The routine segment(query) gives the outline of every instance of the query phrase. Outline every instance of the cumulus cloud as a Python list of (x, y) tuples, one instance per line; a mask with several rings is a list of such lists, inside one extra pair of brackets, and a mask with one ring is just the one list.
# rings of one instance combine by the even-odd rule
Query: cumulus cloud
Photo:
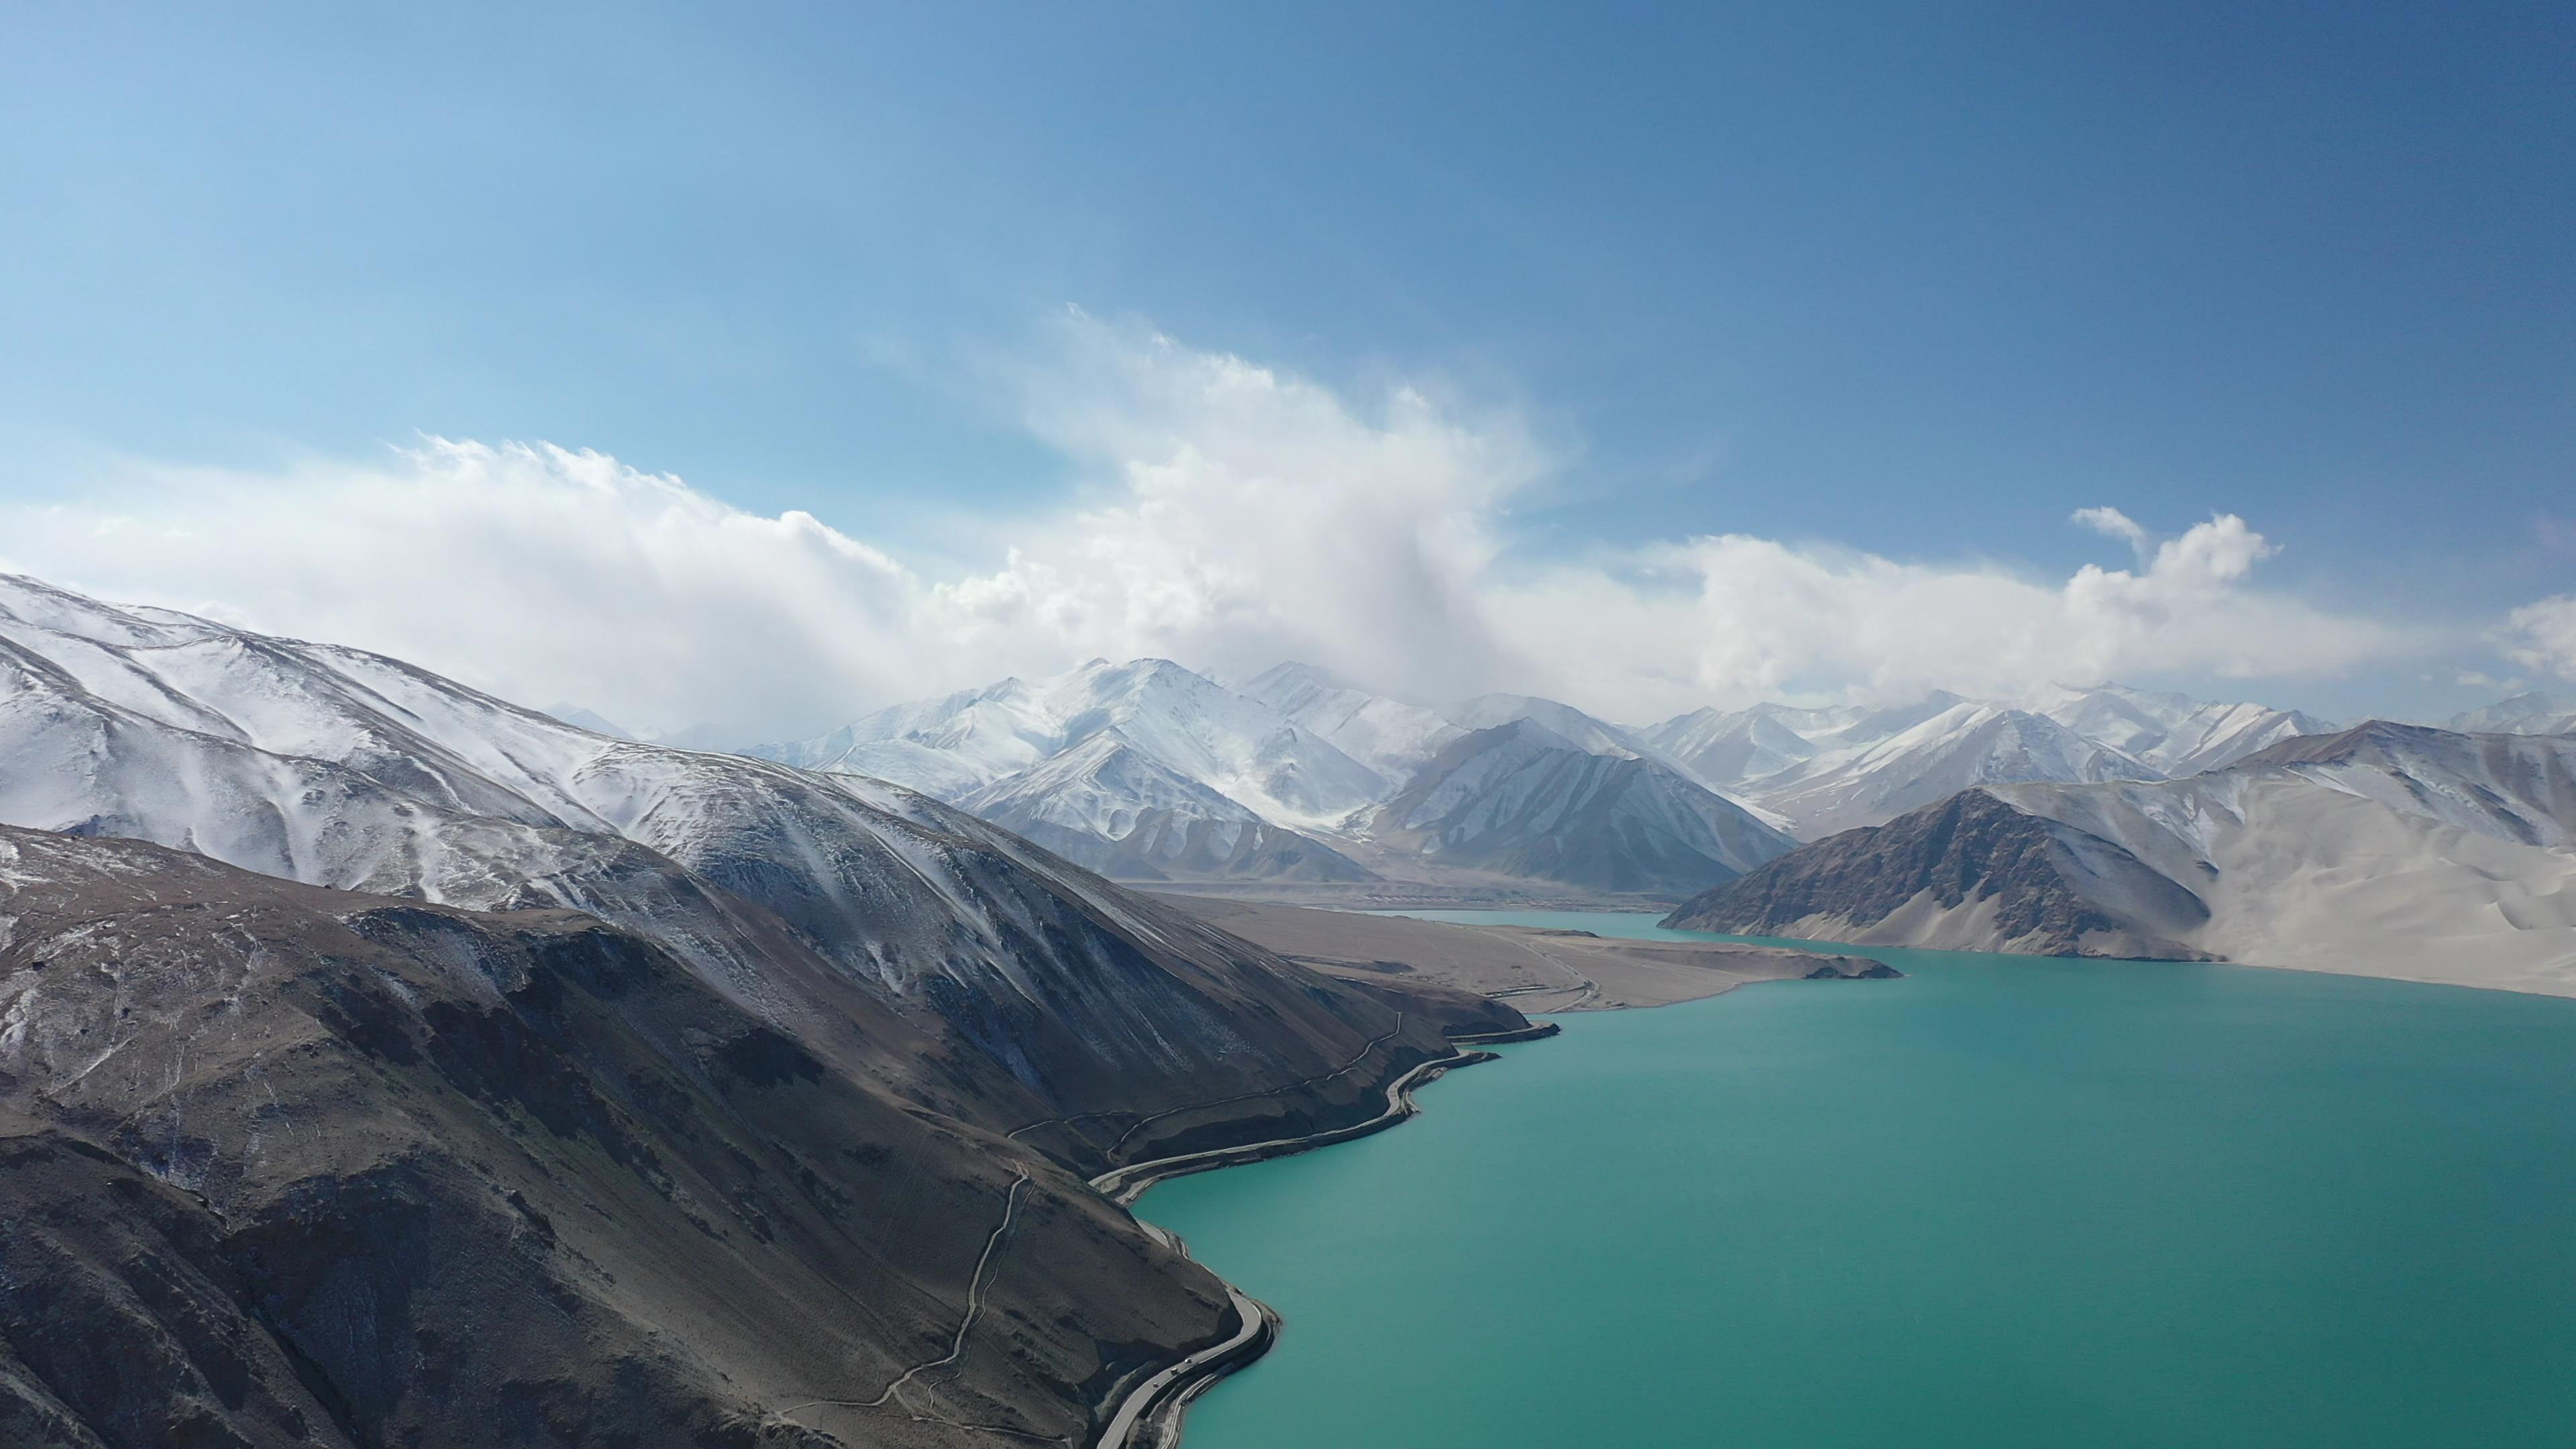
[(2530, 669), (2547, 671), (2563, 679), (2576, 681), (2576, 595), (2560, 595), (2515, 609), (2508, 615), (2504, 633), (2504, 652), (2514, 663)]
[[(1556, 695), (1619, 718), (1796, 692), (1873, 698), (1938, 686), (1987, 695), (2130, 674), (2268, 677), (2334, 673), (2407, 647), (2401, 632), (2260, 588), (2253, 577), (2274, 546), (2240, 518), (2222, 513), (2158, 544), (2117, 509), (2084, 509), (2075, 521), (2132, 543), (2138, 566), (2046, 579), (1994, 562), (1916, 562), (1733, 534), (1571, 558), (1528, 558), (1510, 547), (1509, 507), (1555, 465), (1515, 418), (1442, 403), (1408, 388), (1361, 400), (1297, 376), (1075, 313), (1001, 381), (1031, 433), (1072, 459), (1091, 482), (1076, 505), (980, 521), (988, 562), (934, 574), (798, 511), (763, 518), (603, 454), (541, 445), (434, 441), (371, 463), (319, 462), (270, 474), (161, 469), (52, 507), (0, 507), (0, 563), (107, 596), (208, 611), (257, 628), (381, 648), (518, 700), (577, 702), (625, 721), (669, 729), (709, 720), (735, 738), (805, 732), (895, 700), (1106, 656), (1160, 655), (1233, 671), (1301, 658), (1417, 699), (1504, 688)], [(2536, 604), (2528, 647), (2576, 660), (2575, 602)]]

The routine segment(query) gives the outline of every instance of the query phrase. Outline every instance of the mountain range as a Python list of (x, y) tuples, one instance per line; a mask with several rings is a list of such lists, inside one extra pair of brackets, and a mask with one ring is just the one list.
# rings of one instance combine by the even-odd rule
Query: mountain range
[[(470, 1422), (492, 1443), (935, 1444), (1086, 1437), (1144, 1376), (1243, 1327), (1238, 1295), (1089, 1189), (1087, 1176), (1159, 1155), (1358, 1123), (1380, 1112), (1388, 1082), (1451, 1051), (1449, 1033), (1525, 1026), (1508, 1006), (1399, 979), (1360, 984), (1294, 964), (1102, 879), (966, 812), (879, 779), (619, 740), (513, 706), (387, 657), (97, 601), (0, 575), (0, 1155), (1, 1443), (363, 1445), (435, 1440)], [(1192, 761), (1279, 808), (1375, 777), (1290, 735)]]
[(2180, 779), (1991, 785), (1962, 791), (1884, 824), (1838, 834), (1701, 894), (1667, 918), (1672, 927), (1884, 944), (2142, 959), (2225, 959), (2576, 995), (2576, 735), (2459, 732), (2374, 721), (2337, 733), (2286, 738), (2229, 765)]
[(396, 660), (0, 577), (0, 1330), (0, 1443), (362, 1445), (435, 1441), (463, 1422), (494, 1444), (948, 1445), (1012, 1438), (1084, 1443), (1141, 1384), (1256, 1329), (1248, 1302), (1089, 1185), (1163, 1156), (1363, 1128), (1411, 1074), (1457, 1060), (1455, 1038), (1528, 1028), (1509, 1006), (1396, 970), (1295, 962), (1107, 878), (1375, 889), (1393, 881), (1687, 899), (1669, 924), (1735, 932), (2073, 955), (2235, 960), (2576, 993), (2576, 711), (2527, 695), (2438, 728), (2372, 722), (2341, 731), (2297, 713), (2104, 686), (1994, 702), (1941, 694), (1882, 708), (1761, 706), (1623, 727), (1545, 698), (1494, 694), (1431, 709), (1288, 664), (1230, 686), (1166, 661), (1107, 662), (881, 711), (824, 737), (740, 754), (673, 748), (523, 709)]
[(804, 767), (890, 779), (1002, 824), (1090, 868), (1129, 881), (1429, 882), (1489, 886), (1539, 881), (1591, 890), (1674, 897), (1784, 854), (1794, 843), (1771, 821), (1611, 727), (1558, 704), (1495, 697), (1446, 714), (1361, 691), (1307, 665), (1280, 665), (1232, 689), (1166, 660), (1092, 661), (1056, 678), (994, 685), (879, 711), (820, 738), (753, 747), (751, 755)]
[(995, 685), (881, 710), (822, 737), (751, 747), (749, 754), (809, 768), (874, 775), (920, 790), (1001, 824), (1113, 878), (1152, 883), (1342, 887), (1447, 886), (1501, 892), (1536, 886), (1677, 900), (1782, 856), (1799, 842), (1885, 821), (1978, 785), (2164, 780), (2220, 767), (2288, 738), (2327, 732), (2331, 725), (2299, 712), (2123, 688), (2053, 689), (2020, 701), (1980, 701), (1940, 692), (1886, 707), (1703, 709), (1647, 726), (1621, 726), (1544, 697), (1496, 693), (1435, 707), (1373, 694), (1310, 665), (1285, 663), (1230, 686), (1166, 660), (1092, 661), (1060, 677)]

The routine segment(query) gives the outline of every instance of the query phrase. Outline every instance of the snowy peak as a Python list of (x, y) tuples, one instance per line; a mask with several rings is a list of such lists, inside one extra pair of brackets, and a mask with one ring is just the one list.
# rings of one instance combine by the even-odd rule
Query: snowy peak
[(1094, 661), (1033, 682), (1018, 679), (881, 710), (819, 739), (758, 747), (755, 755), (889, 780), (956, 804), (1092, 869), (1128, 879), (1226, 878), (1365, 879), (1369, 873), (1314, 836), (1360, 810), (1390, 789), (1387, 778), (1269, 703), (1226, 688), (1170, 660)]
[(1444, 866), (1623, 892), (1682, 895), (1785, 854), (1793, 842), (1740, 807), (1676, 771), (1638, 755), (1597, 753), (1524, 716), (1466, 735), (1447, 746), (1374, 820), (1373, 834), (1380, 844), (1412, 848)]
[(1600, 720), (1576, 708), (1551, 700), (1525, 695), (1497, 693), (1480, 696), (1458, 703), (1444, 712), (1451, 722), (1467, 730), (1484, 730), (1523, 719), (1535, 721), (1580, 748), (1594, 753), (1636, 755), (1648, 753), (1635, 733)]
[(2448, 727), (2463, 733), (2576, 734), (2576, 700), (2529, 692), (2453, 717)]
[(1756, 799), (1792, 819), (1802, 837), (1812, 839), (1856, 826), (1876, 824), (1975, 786), (2008, 783), (2162, 778), (2160, 769), (2098, 744), (2043, 715), (1989, 704), (1958, 702), (1874, 743), (1816, 756), (1755, 786)]
[(1364, 880), (1371, 873), (1320, 841), (1272, 824), (1247, 807), (1165, 766), (1113, 728), (1094, 734), (1027, 771), (981, 788), (959, 801), (960, 806), (1102, 874), (1129, 880), (1223, 879)]
[[(940, 1101), (981, 1103), (986, 1127), (1135, 1104), (1100, 1098), (1144, 1084), (1155, 1108), (1321, 1078), (1384, 1028), (1384, 993), (1357, 995), (1243, 955), (1244, 949), (974, 817), (873, 779), (607, 739), (380, 656), (76, 600), (0, 579), (0, 825), (148, 841), (279, 878), (479, 909), (566, 908), (645, 933), (709, 985), (822, 1053), (865, 1051), (888, 1063), (935, 1062)], [(1152, 795), (1157, 818), (1128, 820), (1128, 840), (1182, 874), (1204, 863), (1322, 879), (1358, 874), (1348, 860), (1170, 777), (1104, 731), (1098, 744), (1062, 764), (1068, 806), (1088, 804), (1080, 789)], [(900, 1034), (853, 1044), (854, 1022), (901, 1022)]]
[(1337, 821), (1384, 792), (1382, 776), (1263, 702), (1235, 693), (1168, 660), (1148, 659), (1119, 664), (1096, 659), (1054, 678), (1030, 682), (1013, 679), (935, 699), (892, 706), (817, 739), (756, 747), (751, 753), (763, 758), (884, 778), (954, 801), (1025, 773), (1107, 731), (1162, 767), (1281, 824), (1300, 827)]
[(1238, 692), (1267, 704), (1299, 726), (1324, 739), (1375, 772), (1391, 787), (1402, 784), (1422, 765), (1465, 731), (1432, 711), (1364, 691), (1314, 666), (1287, 662), (1244, 682)]
[(2136, 690), (2113, 684), (2084, 689), (2057, 688), (2023, 702), (2023, 707), (2042, 713), (2083, 736), (2149, 764), (2169, 775), (2186, 775), (2222, 767), (2284, 738), (2328, 732), (2332, 726), (2302, 713), (2248, 703), (2207, 703), (2179, 694)]
[(1642, 740), (1689, 767), (1699, 779), (1720, 787), (1739, 787), (1789, 768), (1819, 753), (1820, 746), (1782, 719), (1783, 707), (1764, 705), (1741, 711), (1723, 712), (1708, 707), (1673, 719), (1639, 733)]
[(2460, 733), (2374, 720), (2337, 733), (2285, 739), (2221, 769), (2169, 780), (2022, 783), (1965, 791), (1880, 824), (1817, 841), (1742, 881), (1718, 886), (1670, 919), (1675, 926), (1958, 949), (2106, 956), (2204, 957), (2576, 995), (2576, 736)]

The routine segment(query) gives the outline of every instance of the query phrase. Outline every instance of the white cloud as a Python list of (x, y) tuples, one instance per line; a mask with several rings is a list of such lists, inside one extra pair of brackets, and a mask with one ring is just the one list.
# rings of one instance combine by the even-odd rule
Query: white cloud
[(2069, 519), (2075, 524), (2106, 536), (2122, 540), (2143, 558), (2147, 552), (2149, 537), (2144, 528), (2116, 507), (2100, 506), (2077, 509)]
[(2273, 546), (2235, 515), (2219, 515), (2158, 546), (2116, 509), (2085, 509), (2076, 520), (2137, 545), (2140, 565), (2049, 581), (1994, 562), (1920, 562), (1728, 534), (1574, 559), (1528, 560), (1508, 548), (1508, 507), (1553, 465), (1512, 416), (1481, 416), (1404, 389), (1363, 403), (1301, 378), (1075, 314), (1006, 382), (1032, 432), (1088, 470), (1088, 502), (1057, 512), (986, 520), (989, 568), (932, 577), (801, 512), (762, 518), (594, 452), (437, 441), (371, 465), (320, 462), (267, 475), (162, 469), (51, 508), (0, 508), (0, 563), (108, 596), (221, 613), (259, 628), (380, 648), (522, 701), (573, 700), (617, 719), (669, 729), (708, 719), (737, 734), (804, 732), (892, 700), (1106, 656), (1162, 655), (1233, 670), (1299, 657), (1419, 698), (1503, 688), (1557, 694), (1618, 718), (1793, 692), (1878, 697), (1934, 686), (1991, 694), (2121, 675), (2288, 676), (2330, 674), (2413, 647), (2404, 632), (2258, 588), (2251, 577)]
[(2546, 670), (2566, 680), (2576, 681), (2576, 595), (2560, 595), (2512, 610), (2506, 621), (2504, 654), (2518, 665), (2535, 670)]

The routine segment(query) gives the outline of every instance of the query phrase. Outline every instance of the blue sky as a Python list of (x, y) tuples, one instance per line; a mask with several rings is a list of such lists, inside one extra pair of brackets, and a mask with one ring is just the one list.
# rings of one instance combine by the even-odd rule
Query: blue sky
[[(2576, 587), (2576, 23), (2562, 7), (1168, 6), (651, 7), (17, 7), (0, 65), (0, 500), (88, 505), (132, 466), (265, 477), (439, 437), (594, 449), (760, 516), (796, 509), (935, 578), (994, 566), (996, 521), (1095, 503), (1134, 460), (1031, 419), (1086, 389), (1058, 331), (1066, 311), (1325, 389), (1362, 415), (1400, 386), (1539, 459), (1486, 519), (1507, 565), (1614, 555), (1716, 533), (2059, 582), (2085, 562), (2127, 568), (2125, 548), (2066, 520), (2107, 504), (2162, 537), (2236, 514), (2278, 549), (2252, 577), (2270, 592), (2407, 637), (2315, 669), (2153, 653), (2144, 671), (2194, 685), (2221, 673), (2330, 712), (2442, 707), (2496, 691), (2458, 674), (2548, 676), (2548, 649), (2494, 644), (2509, 613)], [(23, 540), (0, 557), (133, 590), (154, 582)], [(1813, 693), (1853, 676), (1795, 663), (1777, 678)], [(304, 602), (241, 607), (311, 629)], [(161, 593), (218, 602), (219, 584), (173, 581)]]

